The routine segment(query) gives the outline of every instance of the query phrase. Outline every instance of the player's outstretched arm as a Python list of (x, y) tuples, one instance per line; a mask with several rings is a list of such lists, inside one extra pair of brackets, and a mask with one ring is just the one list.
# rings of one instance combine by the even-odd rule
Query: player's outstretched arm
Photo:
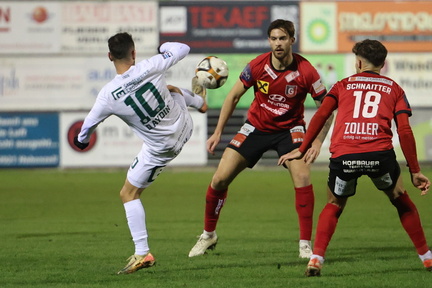
[(209, 153), (214, 154), (214, 150), (220, 141), (222, 134), (228, 120), (231, 116), (236, 107), (236, 106), (240, 99), (244, 94), (247, 90), (244, 86), (242, 82), (238, 79), (227, 95), (222, 106), (219, 116), (218, 122), (212, 136), (207, 140), (207, 149)]
[[(315, 160), (318, 156), (320, 152), (322, 144), (324, 141), (330, 129), (333, 122), (334, 116), (333, 112), (331, 112), (337, 108), (336, 104), (336, 100), (334, 98), (328, 97), (330, 98), (326, 99), (326, 104), (328, 108), (326, 108), (330, 114), (328, 114), (323, 127), (321, 129), (318, 135), (312, 143), (312, 144), (308, 152), (306, 153), (305, 158), (305, 162), (309, 164), (314, 162)], [(318, 109), (321, 105), (321, 102), (319, 101), (314, 101)], [(333, 106), (328, 105), (328, 103), (330, 99)]]
[(399, 113), (394, 119), (396, 123), (400, 143), (402, 151), (407, 161), (410, 173), (411, 173), (411, 181), (415, 187), (421, 190), (421, 195), (426, 195), (429, 189), (430, 185), (430, 180), (425, 176), (421, 173), (419, 164), (417, 159), (416, 144), (414, 136), (411, 128), (409, 122), (407, 113)]
[(421, 195), (426, 195), (430, 187), (430, 180), (420, 172), (416, 173), (411, 173), (411, 180), (414, 186), (419, 189), (421, 190)]

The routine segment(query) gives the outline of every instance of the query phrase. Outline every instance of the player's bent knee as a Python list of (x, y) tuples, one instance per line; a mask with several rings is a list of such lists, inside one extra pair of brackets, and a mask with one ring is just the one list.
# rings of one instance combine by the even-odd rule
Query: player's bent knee
[(218, 190), (222, 190), (227, 189), (230, 183), (231, 182), (225, 179), (219, 177), (215, 174), (212, 179), (211, 186), (213, 189)]
[(139, 198), (144, 188), (140, 188), (133, 186), (130, 182), (126, 180), (124, 185), (120, 191), (120, 197), (123, 203), (125, 203)]

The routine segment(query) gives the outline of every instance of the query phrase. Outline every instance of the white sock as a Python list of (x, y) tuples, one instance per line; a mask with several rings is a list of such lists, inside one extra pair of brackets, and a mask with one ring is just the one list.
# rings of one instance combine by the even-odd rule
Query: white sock
[(126, 214), (127, 221), (132, 238), (135, 245), (135, 255), (146, 255), (149, 251), (148, 241), (147, 240), (148, 236), (146, 226), (145, 217), (145, 213), (144, 208), (139, 198), (131, 201), (124, 203), (124, 206)]
[(310, 260), (315, 259), (315, 258), (318, 259), (321, 264), (323, 264), (325, 260), (322, 256), (314, 254), (310, 257)]
[(209, 232), (205, 230), (203, 230), (203, 234), (208, 240), (208, 238), (212, 238), (214, 236), (215, 232), (216, 231)]
[(419, 257), (421, 260), (422, 261), (429, 260), (427, 259), (432, 259), (432, 253), (429, 249), (429, 251), (422, 255), (419, 255)]
[(204, 105), (204, 99), (198, 95), (194, 94), (192, 91), (185, 89), (181, 88), (181, 90), (187, 106), (190, 107), (194, 108), (199, 109)]
[(309, 240), (299, 240), (299, 244), (301, 247), (302, 244), (306, 244), (310, 246), (311, 245), (311, 241)]

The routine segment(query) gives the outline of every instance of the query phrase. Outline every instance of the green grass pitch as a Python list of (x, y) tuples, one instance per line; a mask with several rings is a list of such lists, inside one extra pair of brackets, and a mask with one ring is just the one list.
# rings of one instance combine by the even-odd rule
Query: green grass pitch
[[(142, 198), (146, 210), (150, 247), (158, 262), (156, 266), (128, 275), (116, 275), (117, 271), (126, 264), (125, 260), (133, 253), (133, 246), (118, 193), (124, 180), (126, 169), (112, 170), (101, 169), (87, 170), (24, 169), (0, 170), (1, 187), (0, 216), (0, 287), (228, 287), (344, 287), (416, 287), (432, 287), (432, 274), (424, 270), (408, 237), (402, 229), (396, 211), (382, 192), (377, 191), (365, 176), (359, 180), (357, 195), (349, 200), (329, 248), (321, 277), (308, 278), (303, 275), (307, 260), (298, 258), (298, 232), (292, 185), (288, 172), (281, 168), (259, 168), (243, 172), (232, 184), (218, 226), (219, 243), (215, 250), (202, 257), (188, 258), (188, 253), (202, 230), (206, 189), (215, 168), (193, 169), (173, 167), (165, 170), (151, 187), (144, 191)], [(405, 186), (420, 213), (427, 238), (432, 244), (432, 195), (423, 196), (411, 185), (407, 171), (403, 169)], [(327, 168), (313, 168), (312, 177), (316, 195), (315, 221), (325, 203)], [(422, 169), (432, 179), (432, 169)]]

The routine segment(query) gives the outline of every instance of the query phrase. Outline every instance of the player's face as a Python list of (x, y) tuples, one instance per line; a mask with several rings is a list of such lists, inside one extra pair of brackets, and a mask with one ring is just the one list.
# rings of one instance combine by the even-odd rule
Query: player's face
[(273, 54), (275, 58), (281, 60), (285, 58), (291, 54), (291, 47), (294, 42), (294, 37), (290, 37), (284, 30), (278, 29), (273, 29), (270, 34), (269, 38), (268, 38), (271, 49)]

